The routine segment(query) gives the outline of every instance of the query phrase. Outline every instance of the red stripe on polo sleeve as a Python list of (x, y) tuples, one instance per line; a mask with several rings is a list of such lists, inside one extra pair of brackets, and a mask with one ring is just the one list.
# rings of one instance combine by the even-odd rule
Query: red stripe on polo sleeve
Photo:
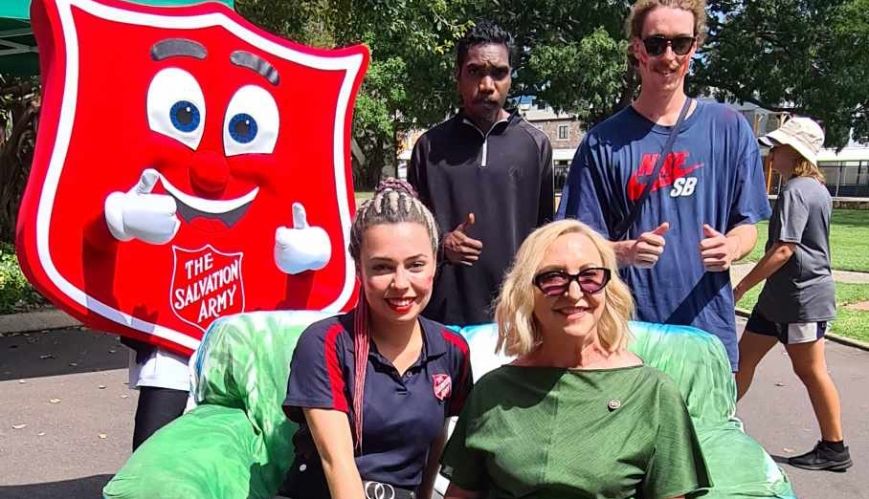
[(333, 409), (349, 413), (349, 405), (345, 393), (345, 382), (337, 346), (338, 336), (344, 331), (342, 326), (336, 323), (327, 331), (324, 342), (324, 355), (332, 396)]
[(453, 384), (453, 392), (450, 402), (448, 416), (459, 415), (472, 386), (469, 348), (464, 338), (460, 335), (448, 329), (442, 329), (442, 335), (445, 341), (461, 352), (461, 364), (458, 382)]

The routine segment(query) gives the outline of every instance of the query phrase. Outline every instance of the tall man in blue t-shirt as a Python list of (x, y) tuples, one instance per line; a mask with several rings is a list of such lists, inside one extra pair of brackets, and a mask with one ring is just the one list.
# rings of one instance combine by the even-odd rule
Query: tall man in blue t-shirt
[(682, 1), (679, 7), (664, 6), (661, 0), (639, 0), (633, 5), (628, 22), (631, 62), (636, 65), (642, 84), (639, 97), (629, 106), (595, 127), (587, 134), (573, 161), (556, 218), (575, 217), (587, 223), (606, 236), (615, 238), (615, 228), (630, 215), (647, 182), (653, 182), (649, 195), (623, 240), (612, 242), (626, 280), (635, 294), (638, 318), (650, 322), (693, 325), (719, 336), (727, 349), (732, 367), (736, 370), (738, 353), (733, 300), (729, 272), (730, 265), (750, 252), (757, 238), (755, 223), (770, 216), (757, 141), (745, 119), (733, 109), (716, 103), (689, 101), (688, 114), (677, 131), (676, 139), (656, 178), (651, 178), (654, 166), (685, 102), (684, 81), (691, 59), (705, 35), (705, 0)]

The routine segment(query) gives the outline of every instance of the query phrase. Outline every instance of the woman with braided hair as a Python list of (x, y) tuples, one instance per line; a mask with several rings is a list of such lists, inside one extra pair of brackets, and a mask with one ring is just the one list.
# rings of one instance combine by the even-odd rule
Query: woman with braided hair
[(314, 323), (302, 334), (294, 352), (284, 409), (290, 419), (301, 424), (294, 438), (296, 454), (284, 493), (293, 499), (324, 498), (356, 499), (369, 497), (398, 498), (430, 498), (446, 433), (446, 419), (459, 413), (472, 382), (467, 344), (461, 336), (419, 315), (430, 299), (436, 267), (437, 226), (429, 210), (418, 200), (412, 187), (404, 182), (390, 178), (379, 185), (374, 197), (361, 206), (352, 225), (349, 251), (354, 260), (361, 285), (359, 304), (351, 312)]

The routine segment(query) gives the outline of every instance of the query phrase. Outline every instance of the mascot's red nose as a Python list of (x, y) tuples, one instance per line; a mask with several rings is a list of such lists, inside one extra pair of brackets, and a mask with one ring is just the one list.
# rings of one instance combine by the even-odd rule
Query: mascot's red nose
[(205, 151), (197, 154), (189, 170), (191, 185), (194, 190), (199, 194), (214, 198), (220, 196), (225, 190), (229, 177), (229, 169), (225, 158), (221, 155), (211, 152)]

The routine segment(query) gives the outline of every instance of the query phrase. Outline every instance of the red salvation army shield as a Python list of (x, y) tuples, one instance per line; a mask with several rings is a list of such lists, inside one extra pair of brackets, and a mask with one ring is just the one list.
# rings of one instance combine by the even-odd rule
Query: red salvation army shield
[(114, 332), (187, 354), (197, 346), (205, 328), (217, 317), (237, 312), (276, 309), (339, 311), (351, 308), (356, 298), (355, 267), (347, 252), (349, 228), (355, 209), (349, 155), (352, 108), (370, 56), (364, 45), (328, 51), (302, 46), (262, 31), (222, 4), (212, 2), (186, 7), (151, 7), (115, 0), (33, 0), (32, 21), (40, 52), (43, 89), (42, 114), (32, 169), (19, 214), (17, 244), (22, 270), (42, 294), (92, 328)]
[(444, 400), (450, 396), (451, 392), (451, 377), (447, 374), (432, 374), (433, 384), (433, 389), (435, 397), (439, 400)]
[(178, 317), (204, 332), (213, 321), (219, 317), (244, 311), (244, 291), (242, 285), (242, 253), (224, 254), (207, 245), (200, 250), (192, 251), (174, 247), (175, 259), (172, 284), (170, 288), (170, 298), (172, 309)]

